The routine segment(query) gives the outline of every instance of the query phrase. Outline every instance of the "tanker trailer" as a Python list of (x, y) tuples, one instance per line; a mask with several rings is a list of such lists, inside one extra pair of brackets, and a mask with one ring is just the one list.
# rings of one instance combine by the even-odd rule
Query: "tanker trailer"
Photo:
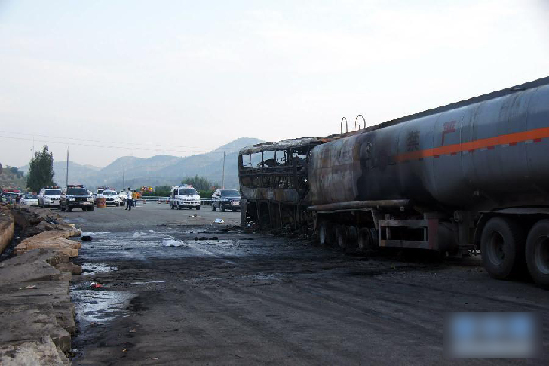
[(484, 267), (495, 278), (506, 279), (528, 270), (537, 284), (549, 287), (549, 77), (525, 84), (381, 124), (317, 146), (311, 150), (308, 169), (309, 197), (314, 218), (314, 227), (322, 244), (336, 243), (341, 246), (357, 245), (361, 248), (380, 247), (417, 248), (452, 253), (480, 249)]

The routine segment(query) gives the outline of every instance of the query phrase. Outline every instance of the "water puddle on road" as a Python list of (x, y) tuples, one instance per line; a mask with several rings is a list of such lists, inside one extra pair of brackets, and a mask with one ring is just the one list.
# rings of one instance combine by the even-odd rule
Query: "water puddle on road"
[(81, 267), (82, 267), (82, 275), (94, 275), (100, 273), (106, 273), (110, 272), (115, 271), (118, 269), (116, 266), (111, 266), (105, 263), (83, 263)]
[(142, 285), (158, 283), (165, 283), (165, 281), (161, 280), (152, 280), (150, 281), (140, 281), (129, 283), (132, 285)]
[(103, 323), (112, 320), (117, 317), (126, 315), (128, 306), (130, 301), (135, 295), (130, 292), (123, 291), (71, 289), (71, 298), (76, 307), (76, 320), (85, 328), (88, 323)]
[(104, 237), (112, 233), (108, 232), (82, 232), (81, 236), (91, 236), (92, 238), (97, 237)]

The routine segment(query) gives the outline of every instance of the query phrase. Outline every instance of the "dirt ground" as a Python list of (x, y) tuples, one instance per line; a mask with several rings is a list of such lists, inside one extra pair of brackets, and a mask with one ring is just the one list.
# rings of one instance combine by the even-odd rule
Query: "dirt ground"
[[(549, 293), (528, 282), (507, 282), (491, 279), (481, 267), (478, 258), (435, 262), (385, 252), (374, 257), (347, 254), (337, 249), (317, 247), (305, 240), (244, 233), (234, 226), (239, 223), (240, 213), (224, 212), (170, 210), (167, 205), (147, 204), (129, 212), (121, 208), (96, 209), (93, 213), (76, 211), (61, 214), (94, 238), (83, 244), (78, 261), (83, 265), (83, 274), (75, 277), (70, 294), (77, 307), (78, 334), (73, 338), (74, 365), (157, 365), (161, 364), (234, 365), (434, 365), (463, 364), (482, 365), (549, 364), (547, 320), (549, 313)], [(454, 311), (525, 311), (538, 313), (543, 321), (544, 354), (533, 360), (492, 359), (452, 360), (445, 358), (443, 350), (443, 320), (446, 313)], [(222, 218), (228, 226), (211, 223), (217, 218)], [(92, 282), (101, 283), (101, 288), (91, 289)]]

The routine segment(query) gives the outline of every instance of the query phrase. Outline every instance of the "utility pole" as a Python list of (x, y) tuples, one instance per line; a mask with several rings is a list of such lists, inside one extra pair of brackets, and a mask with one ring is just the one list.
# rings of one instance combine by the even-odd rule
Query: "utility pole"
[(68, 188), (68, 184), (69, 168), (69, 149), (67, 146), (67, 155), (66, 172), (66, 188)]
[(226, 154), (224, 150), (223, 162), (222, 179), (222, 189), (226, 188), (225, 187), (224, 184), (225, 168), (225, 162)]
[(125, 167), (123, 167), (123, 177), (122, 188), (125, 189)]

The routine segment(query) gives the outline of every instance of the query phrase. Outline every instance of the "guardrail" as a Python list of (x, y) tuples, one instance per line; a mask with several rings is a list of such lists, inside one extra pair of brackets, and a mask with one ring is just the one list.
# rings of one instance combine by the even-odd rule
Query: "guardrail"
[[(159, 202), (157, 201), (166, 202), (169, 200), (169, 197), (155, 196), (142, 196), (139, 200), (145, 201), (148, 202)], [(213, 200), (209, 198), (201, 198), (201, 205), (211, 205), (211, 204)]]

